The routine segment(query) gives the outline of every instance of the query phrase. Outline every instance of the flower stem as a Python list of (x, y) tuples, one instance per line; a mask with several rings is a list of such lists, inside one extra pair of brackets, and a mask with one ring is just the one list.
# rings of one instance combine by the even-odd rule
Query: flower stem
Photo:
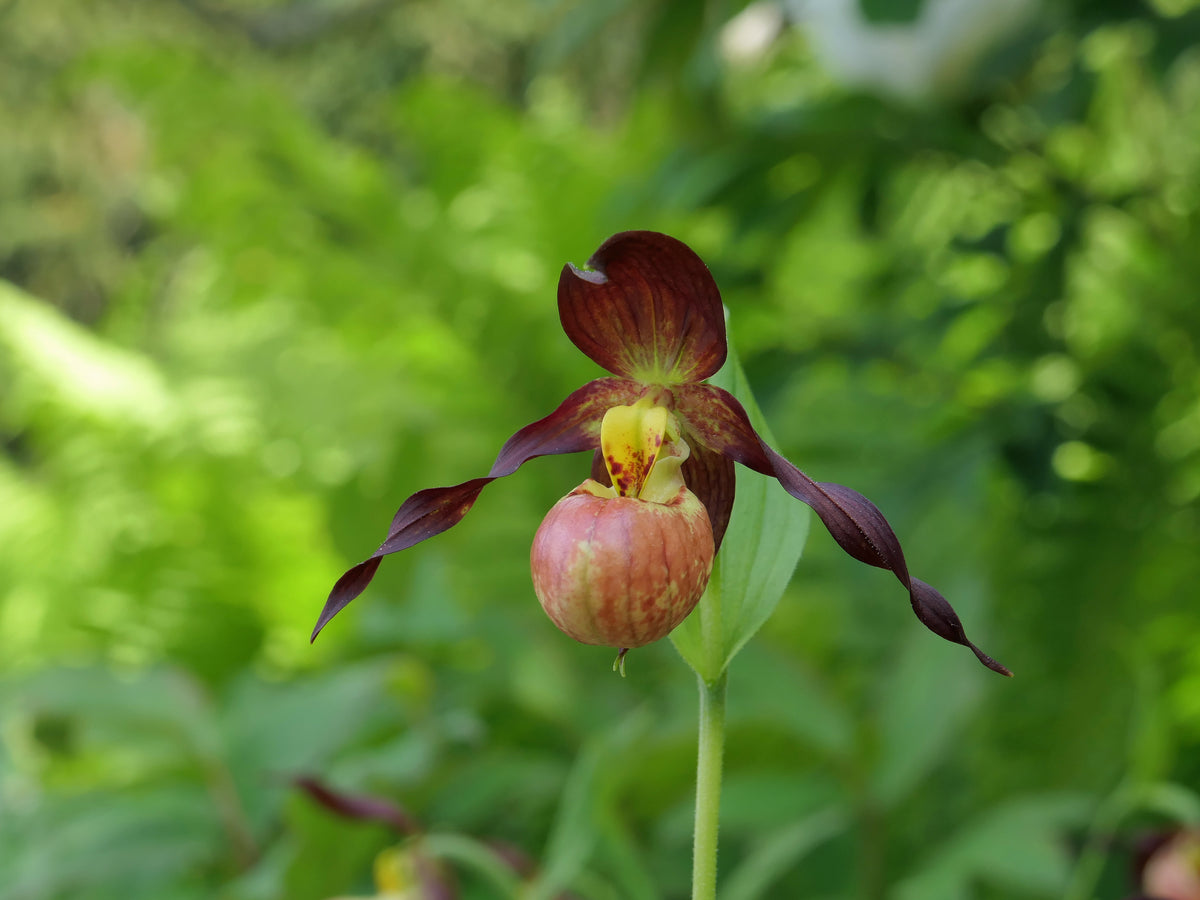
[(699, 723), (693, 863), (693, 883), (692, 900), (716, 900), (718, 827), (725, 730), (727, 673), (723, 672), (711, 683), (698, 676), (699, 694)]

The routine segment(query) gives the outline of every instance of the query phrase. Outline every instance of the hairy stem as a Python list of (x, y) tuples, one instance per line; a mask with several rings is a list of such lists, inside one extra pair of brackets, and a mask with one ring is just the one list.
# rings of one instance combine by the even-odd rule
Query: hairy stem
[(698, 676), (699, 694), (699, 725), (694, 840), (692, 900), (716, 900), (718, 828), (722, 769), (725, 735), (727, 673), (723, 672), (711, 683)]

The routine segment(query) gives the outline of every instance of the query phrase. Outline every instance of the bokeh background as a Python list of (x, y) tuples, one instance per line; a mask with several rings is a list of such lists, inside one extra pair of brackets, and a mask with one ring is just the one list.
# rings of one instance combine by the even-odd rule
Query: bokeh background
[(626, 680), (610, 673), (611, 651), (574, 644), (543, 618), (527, 579), (528, 544), (544, 512), (588, 472), (586, 457), (541, 459), (488, 489), (462, 526), (386, 563), (372, 587), (310, 646), (308, 634), (333, 579), (376, 547), (398, 503), (411, 492), (484, 474), (503, 440), (599, 371), (560, 333), (554, 299), (558, 271), (619, 230), (650, 227), (685, 239), (710, 264), (730, 310), (732, 337), (782, 452), (815, 477), (857, 487), (889, 514), (915, 572), (951, 598), (975, 641), (1018, 673), (1007, 682), (919, 626), (893, 577), (850, 561), (817, 526), (779, 610), (733, 666), (722, 853), (723, 897), (901, 900), (1128, 897), (1131, 849), (1144, 831), (1200, 819), (1200, 49), (1196, 0), (589, 0), (8, 0), (0, 4), (0, 899), (304, 900), (376, 893), (372, 860), (401, 839), (385, 827), (336, 817), (289, 784), (298, 773), (398, 803), (440, 842), (465, 898), (501, 897), (479, 870), (481, 842), (498, 842), (529, 857), (536, 897), (685, 898), (689, 884), (695, 681), (668, 642), (631, 654)]

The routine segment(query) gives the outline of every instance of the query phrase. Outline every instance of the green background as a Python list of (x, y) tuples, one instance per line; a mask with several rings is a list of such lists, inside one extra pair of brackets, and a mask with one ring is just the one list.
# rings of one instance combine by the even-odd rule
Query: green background
[[(695, 716), (694, 678), (667, 641), (629, 655), (626, 680), (610, 673), (611, 651), (578, 645), (554, 630), (531, 595), (527, 548), (542, 514), (588, 473), (586, 457), (539, 459), (488, 489), (460, 527), (386, 562), (371, 588), (309, 645), (308, 634), (332, 581), (377, 546), (397, 505), (412, 491), (484, 475), (504, 439), (600, 372), (561, 334), (553, 298), (559, 270), (622, 229), (655, 228), (685, 240), (710, 264), (730, 311), (732, 337), (780, 450), (816, 479), (852, 485), (882, 507), (903, 541), (911, 569), (951, 599), (974, 641), (1017, 673), (1007, 682), (920, 627), (892, 575), (854, 563), (817, 525), (780, 607), (731, 668), (721, 896), (935, 900), (1130, 896), (1129, 852), (1143, 830), (1200, 821), (1200, 58), (1200, 9), (1187, 0), (1014, 3), (1012, 21), (995, 22), (984, 3), (933, 29), (933, 1), (808, 4), (866, 16), (847, 32), (796, 5), (680, 0), (411, 0), (10, 0), (0, 4), (0, 899), (304, 900), (373, 893), (372, 859), (400, 839), (378, 826), (336, 818), (288, 787), (297, 773), (398, 802), (429, 831), (519, 847), (543, 876), (530, 896), (687, 897)], [(500, 896), (467, 864), (455, 864), (464, 898)]]

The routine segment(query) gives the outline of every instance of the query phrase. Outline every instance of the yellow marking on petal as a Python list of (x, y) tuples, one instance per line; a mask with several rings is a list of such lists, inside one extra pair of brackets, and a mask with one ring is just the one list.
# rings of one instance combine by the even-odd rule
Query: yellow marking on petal
[(678, 429), (675, 429), (676, 437), (665, 445), (650, 473), (646, 478), (639, 496), (644, 500), (664, 504), (671, 502), (685, 485), (681, 467), (690, 455), (690, 447), (678, 434)]
[(377, 889), (384, 894), (398, 894), (413, 886), (415, 882), (412, 861), (402, 847), (394, 846), (381, 851), (374, 860), (373, 873)]
[(601, 450), (616, 496), (632, 497), (665, 504), (673, 499), (684, 484), (681, 467), (690, 454), (690, 449), (682, 438), (678, 423), (666, 407), (658, 406), (649, 398), (643, 398), (633, 405), (612, 407), (606, 413), (601, 424)]
[(670, 414), (666, 408), (653, 405), (652, 401), (644, 398), (633, 405), (612, 407), (605, 413), (601, 426), (601, 448), (611, 481), (619, 496), (638, 497), (658, 457), (666, 435)]

